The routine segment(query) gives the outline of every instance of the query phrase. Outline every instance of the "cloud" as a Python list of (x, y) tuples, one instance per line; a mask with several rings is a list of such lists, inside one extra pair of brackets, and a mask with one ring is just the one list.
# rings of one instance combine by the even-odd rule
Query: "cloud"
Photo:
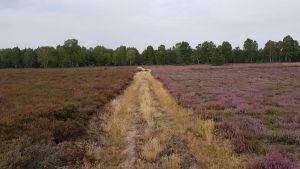
[(89, 47), (93, 47), (97, 45), (104, 45), (108, 47), (115, 48), (120, 45), (135, 46), (142, 50), (148, 45), (156, 46), (163, 44), (169, 47), (180, 41), (189, 41), (193, 47), (206, 40), (211, 40), (219, 44), (226, 39), (236, 46), (241, 46), (244, 40), (248, 37), (258, 40), (261, 47), (268, 39), (279, 40), (288, 34), (292, 35), (295, 39), (300, 39), (300, 22), (296, 22), (300, 19), (299, 11), (300, 7), (300, 2), (296, 0), (291, 0), (287, 1), (281, 0), (254, 0), (250, 1), (242, 0), (209, 0), (205, 1), (201, 0), (125, 0), (2, 0), (0, 3), (0, 48), (17, 46), (24, 47), (35, 47), (43, 45), (49, 45), (54, 46), (62, 43), (69, 38), (77, 38), (82, 45)]

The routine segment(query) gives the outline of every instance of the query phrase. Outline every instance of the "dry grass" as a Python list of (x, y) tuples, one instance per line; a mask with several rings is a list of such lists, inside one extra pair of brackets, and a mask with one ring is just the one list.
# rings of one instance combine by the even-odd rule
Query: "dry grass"
[(144, 145), (143, 149), (142, 154), (145, 159), (149, 161), (154, 161), (157, 157), (159, 154), (164, 148), (161, 142), (156, 138), (152, 138), (149, 142)]
[(130, 119), (133, 113), (137, 111), (137, 107), (136, 98), (138, 94), (135, 92), (139, 89), (139, 85), (138, 83), (139, 81), (138, 76), (134, 76), (133, 82), (132, 83), (124, 92), (124, 94), (118, 97), (111, 102), (110, 106), (110, 110), (112, 113), (112, 115), (110, 119), (108, 119), (106, 129), (112, 136), (113, 137), (120, 137), (125, 136), (128, 129), (129, 129), (130, 123)]
[[(136, 154), (135, 153), (135, 143), (136, 129), (134, 125), (134, 117), (138, 109), (138, 92), (136, 92), (140, 90), (140, 76), (135, 75), (132, 82), (129, 86), (124, 92), (124, 93), (116, 98), (110, 103), (109, 108), (111, 115), (104, 118), (105, 124), (103, 127), (107, 133), (107, 137), (105, 139), (107, 143), (103, 148), (99, 150), (98, 154), (102, 155), (102, 159), (98, 162), (101, 163), (103, 168), (129, 168), (133, 165)], [(115, 153), (109, 153), (113, 151)]]
[(121, 137), (125, 135), (130, 125), (130, 117), (131, 117), (128, 111), (125, 111), (127, 110), (122, 108), (127, 105), (122, 103), (123, 99), (118, 98), (118, 99), (113, 100), (111, 104), (111, 109), (113, 113), (111, 117), (108, 120), (105, 127), (105, 131), (109, 132), (112, 136), (113, 137)]
[(140, 90), (139, 89), (140, 95), (140, 101), (141, 99), (140, 106), (140, 111), (143, 115), (143, 117), (146, 121), (149, 127), (153, 127), (154, 125), (154, 117), (153, 117), (155, 109), (153, 106), (152, 100), (150, 94), (149, 85), (147, 80), (141, 79), (142, 84)]
[(180, 157), (176, 154), (173, 154), (169, 156), (163, 157), (162, 168), (167, 169), (180, 169), (181, 167), (181, 161)]
[(154, 161), (165, 148), (167, 139), (167, 137), (165, 133), (164, 133), (159, 136), (151, 139), (143, 146), (142, 156), (148, 161)]
[(207, 120), (205, 121), (201, 119), (198, 119), (197, 125), (198, 127), (196, 132), (196, 136), (203, 138), (209, 143), (213, 143), (212, 142), (214, 138), (212, 133), (214, 132), (214, 124), (211, 120)]
[(179, 155), (175, 154), (171, 154), (173, 155), (167, 156), (162, 157), (162, 159), (161, 164), (149, 162), (145, 162), (141, 160), (138, 160), (136, 166), (137, 169), (180, 169), (181, 167), (181, 163), (182, 163), (180, 158)]

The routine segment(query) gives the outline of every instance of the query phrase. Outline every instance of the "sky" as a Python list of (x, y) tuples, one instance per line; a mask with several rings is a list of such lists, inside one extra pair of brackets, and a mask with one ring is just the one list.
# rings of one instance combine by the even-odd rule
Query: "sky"
[(98, 45), (103, 45), (110, 48), (115, 48), (121, 45), (132, 47), (137, 47), (140, 51), (150, 45), (157, 47), (161, 44), (171, 47), (178, 42), (185, 41), (189, 42), (192, 47), (205, 41), (213, 41), (218, 45), (224, 41), (228, 41), (234, 46), (242, 46), (247, 37), (258, 41), (259, 47), (263, 47), (266, 42), (271, 39), (276, 41), (281, 40), (287, 35), (291, 35), (295, 39), (300, 40), (300, 0), (0, 0), (0, 48), (14, 47), (18, 46), (22, 48), (30, 47), (35, 48), (39, 46), (55, 46), (64, 43), (65, 40), (72, 38), (78, 39), (80, 45), (88, 47), (94, 47)]

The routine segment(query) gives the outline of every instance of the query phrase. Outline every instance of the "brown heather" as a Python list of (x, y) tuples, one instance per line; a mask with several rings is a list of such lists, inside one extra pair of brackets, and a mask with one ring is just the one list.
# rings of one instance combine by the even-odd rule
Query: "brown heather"
[(93, 118), (97, 112), (101, 114), (103, 105), (119, 94), (124, 87), (129, 83), (134, 72), (134, 68), (126, 67), (119, 68), (113, 67), (103, 67), (101, 68), (81, 68), (59, 69), (4, 69), (0, 70), (0, 168), (33, 168), (74, 167), (74, 165), (80, 166), (87, 157), (89, 151), (84, 144), (92, 137), (88, 133), (88, 121)]

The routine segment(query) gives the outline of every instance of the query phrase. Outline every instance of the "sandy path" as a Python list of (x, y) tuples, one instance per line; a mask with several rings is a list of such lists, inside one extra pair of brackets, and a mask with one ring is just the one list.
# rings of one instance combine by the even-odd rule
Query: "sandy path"
[(168, 169), (185, 168), (189, 169), (204, 168), (240, 168), (240, 162), (230, 150), (230, 146), (226, 143), (215, 141), (213, 134), (213, 123), (210, 121), (204, 121), (195, 116), (192, 110), (182, 108), (172, 96), (165, 89), (160, 82), (153, 78), (150, 71), (144, 69), (136, 74), (132, 83), (125, 91), (123, 95), (121, 95), (111, 102), (109, 109), (111, 114), (102, 118), (106, 123), (101, 127), (106, 133), (105, 140), (101, 147), (94, 153), (98, 160), (98, 165), (93, 168), (122, 168), (126, 169), (135, 168), (161, 168)]

